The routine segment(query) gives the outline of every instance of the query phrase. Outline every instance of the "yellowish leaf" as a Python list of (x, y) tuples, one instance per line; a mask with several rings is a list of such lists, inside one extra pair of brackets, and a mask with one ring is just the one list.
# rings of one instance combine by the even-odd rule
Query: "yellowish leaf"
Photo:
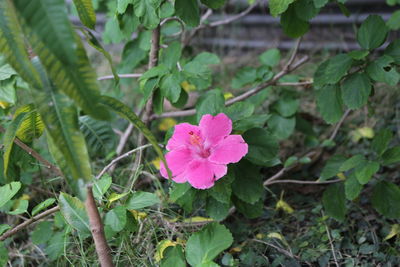
[(154, 256), (154, 258), (157, 263), (160, 262), (163, 257), (164, 250), (169, 247), (178, 245), (176, 244), (178, 243), (170, 240), (163, 240), (158, 243), (156, 248), (156, 252)]
[(114, 192), (107, 198), (108, 202), (107, 206), (110, 207), (112, 203), (122, 198), (128, 194), (129, 193), (126, 193), (118, 194)]
[(210, 222), (214, 221), (213, 219), (204, 217), (196, 216), (194, 217), (188, 218), (183, 220), (184, 223), (197, 223)]
[(177, 122), (175, 119), (171, 118), (164, 118), (159, 125), (158, 128), (161, 131), (167, 131), (178, 123)]
[(337, 177), (342, 180), (346, 180), (346, 177), (343, 172), (341, 172), (337, 174)]
[(224, 95), (224, 99), (227, 100), (232, 98), (235, 96), (233, 94), (229, 92), (225, 92)]
[(137, 221), (144, 219), (147, 217), (147, 213), (138, 211), (136, 210), (129, 210), (129, 211)]
[(187, 92), (193, 91), (196, 90), (196, 86), (192, 84), (191, 85), (188, 81), (184, 81), (181, 83), (181, 87)]
[(389, 233), (384, 239), (384, 241), (388, 240), (396, 236), (399, 236), (400, 238), (400, 224), (394, 224), (394, 226), (393, 224)]
[(12, 104), (5, 101), (0, 101), (0, 107), (3, 109), (9, 108), (8, 107)]
[(151, 162), (155, 168), (159, 170), (160, 168), (161, 159), (158, 157), (153, 160)]

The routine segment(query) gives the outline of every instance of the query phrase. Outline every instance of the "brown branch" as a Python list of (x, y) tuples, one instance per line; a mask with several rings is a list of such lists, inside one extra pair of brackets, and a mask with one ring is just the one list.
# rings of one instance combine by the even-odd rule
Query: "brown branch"
[(101, 267), (113, 267), (114, 265), (112, 261), (111, 252), (106, 240), (103, 226), (98, 209), (97, 208), (94, 197), (93, 198), (92, 186), (88, 184), (87, 189), (87, 197), (85, 202), (86, 210), (88, 214), (90, 225), (92, 235), (95, 245), (96, 250), (99, 260)]
[(60, 206), (56, 206), (52, 208), (41, 213), (22, 223), (7, 231), (2, 235), (0, 237), (0, 241), (3, 241), (22, 230), (30, 225), (35, 222), (43, 218), (56, 212), (60, 210)]
[[(57, 174), (58, 176), (62, 176), (62, 173), (59, 168), (54, 165), (45, 159), (37, 152), (28, 146), (19, 139), (17, 137), (14, 139), (14, 143), (17, 145), (34, 158), (44, 165), (47, 169), (51, 170)], [(5, 132), (5, 130), (1, 125), (0, 128), (0, 132)]]
[(331, 135), (330, 134), (329, 140), (332, 140), (333, 141), (337, 134), (340, 128), (351, 111), (350, 109), (347, 109), (343, 115), (340, 120), (336, 125)]
[[(269, 86), (276, 85), (278, 80), (285, 75), (293, 71), (308, 61), (308, 56), (306, 56), (301, 59), (285, 70), (283, 70), (278, 73), (269, 81), (265, 82), (242, 94), (226, 101), (225, 106), (229, 106), (235, 103), (246, 99), (256, 94), (265, 88)], [(177, 117), (190, 116), (196, 114), (196, 109), (188, 109), (190, 110), (179, 111), (167, 112), (160, 115), (154, 114), (150, 119), (162, 118), (169, 117)]]
[(283, 183), (289, 183), (300, 184), (317, 185), (329, 184), (334, 183), (340, 182), (343, 180), (339, 179), (323, 181), (308, 181), (296, 180), (292, 180), (286, 179), (288, 180), (281, 179), (283, 180), (275, 180), (271, 181), (268, 183), (264, 183), (264, 186), (267, 186), (272, 184)]
[(249, 13), (258, 5), (259, 1), (260, 0), (256, 0), (255, 2), (246, 9), (243, 11), (235, 15), (229, 17), (225, 19), (213, 22), (209, 24), (206, 24), (205, 27), (215, 27), (232, 23), (232, 22), (241, 18), (245, 16)]

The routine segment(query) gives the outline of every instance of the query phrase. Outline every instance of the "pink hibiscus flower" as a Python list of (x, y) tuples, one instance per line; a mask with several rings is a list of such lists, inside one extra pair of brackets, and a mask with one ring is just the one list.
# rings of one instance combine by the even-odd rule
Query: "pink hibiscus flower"
[[(248, 153), (248, 147), (241, 135), (230, 135), (232, 128), (232, 122), (225, 114), (221, 113), (215, 116), (207, 114), (203, 116), (200, 121), (199, 126), (192, 125), (188, 123), (182, 123), (175, 126), (174, 133), (168, 142), (166, 147), (169, 152), (165, 156), (168, 165), (172, 173), (172, 178), (174, 182), (181, 183), (189, 182), (194, 188), (201, 189), (206, 189), (212, 187), (215, 181), (227, 174), (227, 164), (237, 162)], [(168, 179), (168, 175), (164, 165), (161, 162), (160, 171), (162, 176)]]

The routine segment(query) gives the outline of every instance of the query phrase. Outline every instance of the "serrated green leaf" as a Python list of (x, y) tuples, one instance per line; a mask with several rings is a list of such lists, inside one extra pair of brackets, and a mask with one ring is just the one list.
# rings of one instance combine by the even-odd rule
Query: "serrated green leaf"
[(334, 155), (329, 159), (322, 170), (319, 180), (321, 181), (325, 181), (337, 175), (340, 171), (340, 169), (343, 164), (346, 160), (346, 159), (344, 156), (340, 155)]
[(270, 0), (269, 2), (269, 6), (270, 12), (272, 16), (276, 17), (281, 14), (287, 10), (290, 4), (294, 2), (294, 0)]
[(359, 195), (363, 187), (362, 184), (360, 184), (354, 174), (352, 174), (345, 180), (344, 184), (345, 188), (345, 193), (346, 197), (348, 200), (352, 200), (356, 199)]
[(341, 93), (339, 85), (326, 85), (317, 91), (316, 90), (317, 98), (317, 107), (323, 118), (326, 122), (331, 124), (339, 121), (343, 114), (343, 107)]
[(371, 82), (369, 78), (366, 74), (362, 73), (356, 73), (348, 76), (343, 82), (341, 87), (342, 91), (342, 97), (343, 101), (349, 108), (353, 109), (357, 109), (361, 107), (367, 103), (372, 87)]
[(201, 0), (202, 3), (208, 7), (214, 9), (218, 9), (225, 5), (226, 0)]
[(379, 213), (389, 218), (396, 219), (400, 218), (400, 188), (396, 185), (390, 182), (382, 181), (374, 186), (371, 200), (374, 207)]
[(344, 172), (354, 168), (362, 164), (366, 161), (364, 156), (359, 154), (348, 159), (340, 166), (339, 170), (340, 172)]
[(232, 234), (230, 232), (226, 227), (217, 223), (210, 223), (204, 227), (198, 232), (195, 233), (190, 236), (186, 244), (186, 257), (190, 265), (195, 266), (199, 266), (213, 260), (216, 256), (224, 250), (228, 248), (233, 242)]
[(351, 67), (353, 61), (351, 57), (346, 54), (339, 54), (325, 61), (319, 65), (314, 75), (314, 86), (319, 87), (328, 84), (334, 84), (338, 83)]
[(364, 161), (360, 166), (356, 167), (355, 171), (355, 175), (360, 184), (365, 185), (363, 184), (367, 184), (374, 174), (379, 171), (380, 166), (378, 162), (370, 161)]
[(206, 207), (205, 207), (207, 215), (211, 217), (213, 219), (217, 221), (221, 221), (225, 219), (228, 216), (231, 205), (228, 203), (219, 202), (213, 198), (208, 198), (207, 200)]
[(370, 77), (374, 80), (378, 82), (382, 82), (392, 86), (396, 86), (400, 79), (400, 74), (399, 74), (394, 66), (392, 66), (392, 63), (394, 63), (394, 59), (388, 55), (384, 55), (369, 63), (367, 67), (366, 71)]
[(154, 29), (159, 23), (160, 19), (159, 19), (157, 10), (161, 2), (161, 0), (132, 0), (135, 15), (140, 18), (141, 21), (144, 26), (149, 29)]
[(0, 207), (1, 207), (13, 198), (18, 191), (19, 191), (21, 187), (21, 183), (19, 182), (12, 182), (10, 183), (0, 187)]
[(89, 219), (83, 202), (82, 202), (77, 198), (69, 195), (65, 193), (61, 192), (59, 198), (59, 202), (60, 210), (63, 216), (70, 225), (75, 229), (79, 231), (82, 236), (90, 236), (90, 230)]
[(104, 223), (106, 226), (110, 226), (113, 230), (113, 231), (118, 232), (124, 229), (125, 226), (127, 221), (127, 211), (125, 207), (121, 206), (118, 206), (107, 212), (105, 216)]
[(201, 96), (196, 105), (197, 119), (199, 121), (200, 121), (201, 117), (206, 114), (216, 115), (221, 112), (222, 112), (225, 106), (225, 100), (221, 90), (217, 89), (216, 89), (208, 91), (205, 95)]
[(279, 145), (275, 137), (268, 131), (264, 129), (260, 128), (254, 128), (247, 131), (243, 134), (243, 138), (244, 138), (249, 147), (249, 150), (246, 158), (253, 162), (257, 164), (260, 163), (266, 163), (271, 160), (277, 157), (279, 149)]
[(363, 22), (357, 33), (357, 40), (362, 48), (370, 50), (377, 48), (383, 44), (386, 38), (388, 31), (387, 27), (384, 20), (378, 15), (369, 15), (367, 19)]
[(176, 246), (172, 246), (165, 249), (163, 258), (160, 265), (162, 267), (187, 267), (186, 262), (182, 247), (183, 246), (177, 245)]
[(112, 179), (110, 175), (106, 174), (105, 174), (99, 179), (94, 181), (93, 188), (93, 194), (96, 199), (101, 199), (102, 197), (107, 191), (110, 187), (112, 183)]
[(275, 49), (270, 49), (261, 54), (259, 57), (260, 62), (264, 65), (271, 67), (277, 66), (281, 58), (281, 56), (280, 52), (278, 49), (274, 48)]
[(262, 182), (262, 178), (258, 167), (246, 161), (242, 161), (235, 165), (235, 179), (232, 185), (232, 192), (240, 199), (250, 204), (253, 204), (260, 200), (264, 191)]
[(387, 129), (382, 129), (377, 133), (372, 142), (371, 145), (372, 150), (374, 151), (380, 156), (385, 152), (393, 136), (393, 134), (391, 130)]
[(345, 199), (346, 199), (344, 187), (342, 183), (336, 183), (338, 184), (333, 184), (328, 187), (323, 194), (322, 201), (325, 210), (327, 214), (328, 215), (339, 221), (343, 222), (345, 218), (346, 212), (347, 211), (346, 206)]
[(297, 38), (303, 36), (307, 31), (308, 33), (309, 27), (310, 25), (308, 21), (303, 20), (297, 16), (295, 8), (291, 5), (281, 16), (280, 22), (281, 22), (282, 27), (285, 34), (292, 38)]
[(389, 44), (386, 49), (385, 48), (384, 54), (389, 56), (392, 57), (396, 64), (400, 64), (400, 39), (397, 39)]
[(279, 140), (287, 139), (293, 132), (295, 128), (296, 122), (296, 121), (295, 117), (286, 118), (274, 113), (275, 114), (272, 114), (267, 123), (272, 134)]
[(231, 195), (232, 191), (232, 187), (231, 185), (235, 178), (235, 172), (230, 169), (226, 175), (217, 181), (216, 181), (214, 186), (208, 190), (209, 195), (219, 202), (226, 203), (226, 204), (230, 203)]

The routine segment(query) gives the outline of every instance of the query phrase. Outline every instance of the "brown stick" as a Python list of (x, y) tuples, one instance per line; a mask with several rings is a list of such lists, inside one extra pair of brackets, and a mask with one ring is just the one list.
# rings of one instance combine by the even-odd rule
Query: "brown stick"
[[(19, 139), (16, 137), (13, 142), (25, 151), (30, 155), (41, 163), (48, 169), (54, 171), (57, 175), (62, 176), (62, 173), (59, 168), (54, 165), (45, 159), (37, 152), (28, 146)], [(5, 130), (1, 125), (0, 128), (0, 132), (5, 132)]]
[(43, 218), (56, 212), (60, 210), (60, 206), (56, 206), (39, 214), (26, 221), (7, 231), (2, 235), (0, 237), (0, 241), (3, 241), (22, 230), (30, 225), (35, 222)]
[(103, 225), (93, 196), (92, 189), (92, 185), (87, 185), (87, 198), (85, 204), (89, 219), (92, 236), (94, 241), (96, 250), (99, 260), (101, 267), (113, 267), (114, 265), (112, 261), (111, 252), (106, 240)]

